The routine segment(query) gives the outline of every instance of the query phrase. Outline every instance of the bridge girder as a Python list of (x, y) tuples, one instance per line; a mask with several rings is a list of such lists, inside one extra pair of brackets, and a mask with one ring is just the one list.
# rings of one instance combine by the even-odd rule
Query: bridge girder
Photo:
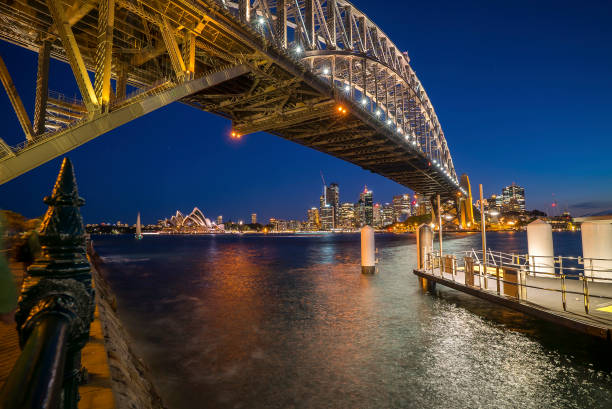
[[(458, 189), (454, 168), (445, 138), (431, 102), (411, 67), (409, 59), (369, 17), (345, 0), (308, 0), (296, 3), (285, 0), (241, 0), (236, 3), (219, 0), (108, 0), (92, 1), (51, 0), (32, 2), (17, 0), (0, 4), (0, 19), (8, 24), (0, 24), (0, 39), (37, 51), (48, 40), (50, 57), (70, 63), (82, 94), (88, 117), (77, 119), (79, 110), (62, 113), (57, 107), (50, 113), (71, 126), (70, 119), (92, 122), (106, 104), (110, 113), (132, 102), (124, 96), (126, 85), (152, 91), (169, 82), (176, 88), (185, 79), (232, 64), (248, 67), (249, 73), (185, 96), (183, 102), (231, 119), (239, 132), (268, 131), (306, 146), (341, 157), (370, 170), (386, 175), (420, 193), (430, 190), (447, 194)], [(47, 123), (58, 130), (36, 135), (34, 142), (7, 149), (1, 144), (0, 161), (34, 147), (40, 141), (62, 131), (63, 124)], [(349, 109), (345, 118), (338, 118), (332, 110), (337, 103)], [(399, 167), (398, 173), (387, 173), (388, 164)], [(95, 87), (90, 83), (88, 71), (95, 71)], [(116, 91), (111, 90), (111, 77), (116, 80)], [(373, 146), (385, 146), (376, 153)]]

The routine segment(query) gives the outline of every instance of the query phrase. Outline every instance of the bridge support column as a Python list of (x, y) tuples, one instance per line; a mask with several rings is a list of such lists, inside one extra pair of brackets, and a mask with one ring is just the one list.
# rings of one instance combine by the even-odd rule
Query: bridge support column
[(277, 19), (275, 25), (275, 35), (281, 48), (286, 49), (287, 47), (287, 0), (277, 0), (276, 7), (276, 15)]
[(371, 274), (375, 273), (375, 245), (374, 230), (371, 226), (365, 225), (361, 230), (361, 270), (363, 274)]
[(50, 56), (51, 42), (47, 40), (41, 44), (41, 46), (39, 50), (37, 72), (35, 106), (33, 129), (35, 135), (42, 135), (45, 131), (46, 113), (46, 109), (48, 97), (48, 86), (49, 70)]
[(0, 57), (0, 80), (4, 87), (20, 123), (25, 134), (27, 140), (33, 140), (33, 134), (32, 125), (18, 93), (2, 57)]

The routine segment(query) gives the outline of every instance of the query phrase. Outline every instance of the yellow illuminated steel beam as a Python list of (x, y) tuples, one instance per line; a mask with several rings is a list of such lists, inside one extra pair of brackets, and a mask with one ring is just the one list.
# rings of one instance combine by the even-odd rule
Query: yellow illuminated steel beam
[(162, 21), (160, 25), (160, 29), (162, 33), (162, 36), (168, 52), (175, 73), (178, 78), (182, 78), (185, 73), (185, 64), (182, 57), (178, 44), (174, 35), (174, 30), (171, 25), (168, 19), (162, 16)]
[(186, 70), (192, 74), (195, 72), (195, 38), (193, 33), (189, 31), (186, 31), (185, 36), (185, 41), (183, 45), (183, 58), (186, 68)]
[(98, 8), (98, 39), (97, 49), (95, 57), (95, 93), (99, 103), (102, 107), (106, 107), (110, 101), (111, 89), (111, 74), (112, 54), (115, 4), (114, 0), (100, 0)]
[(12, 150), (7, 147), (10, 154), (6, 155), (0, 154), (0, 184), (4, 183), (107, 132), (133, 120), (181, 99), (246, 74), (251, 71), (249, 66), (239, 65), (226, 68), (220, 71), (214, 72), (191, 81), (187, 81), (159, 93), (153, 93), (142, 99), (138, 98), (132, 102), (111, 111), (81, 122), (76, 125), (55, 133), (35, 144), (14, 154)]
[(45, 133), (45, 125), (46, 111), (48, 96), (48, 89), (49, 69), (51, 42), (49, 41), (43, 41), (39, 50), (38, 58), (35, 103), (35, 107), (33, 128), (35, 134), (38, 135)]
[(33, 140), (33, 131), (31, 122), (17, 91), (2, 57), (0, 55), (0, 79), (6, 91), (20, 123), (24, 131), (27, 140)]
[(48, 7), (54, 22), (56, 29), (64, 47), (68, 59), (84, 102), (89, 112), (93, 113), (98, 106), (98, 102), (77, 43), (69, 23), (65, 18), (65, 14), (61, 0), (47, 0)]
[(6, 153), (5, 154), (1, 156), (13, 157), (15, 156), (15, 155), (11, 148), (5, 142), (1, 137), (0, 140), (0, 153), (2, 152)]

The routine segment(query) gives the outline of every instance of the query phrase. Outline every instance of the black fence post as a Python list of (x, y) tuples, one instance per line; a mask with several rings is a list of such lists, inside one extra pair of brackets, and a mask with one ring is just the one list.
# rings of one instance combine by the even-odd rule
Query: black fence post
[(79, 398), (78, 391), (81, 351), (89, 337), (89, 331), (95, 306), (91, 278), (91, 268), (86, 255), (86, 236), (79, 208), (85, 201), (79, 197), (72, 163), (65, 157), (51, 195), (43, 199), (49, 206), (40, 229), (41, 254), (28, 269), (23, 285), (16, 318), (22, 352), (0, 394), (0, 408), (57, 408), (76, 409)]

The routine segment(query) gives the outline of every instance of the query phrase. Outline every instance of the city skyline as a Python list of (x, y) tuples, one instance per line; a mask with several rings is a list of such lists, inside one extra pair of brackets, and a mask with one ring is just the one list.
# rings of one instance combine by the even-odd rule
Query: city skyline
[[(516, 181), (529, 192), (529, 207), (546, 211), (553, 203), (578, 215), (612, 208), (612, 194), (601, 188), (612, 185), (612, 173), (607, 156), (612, 144), (607, 135), (607, 114), (610, 110), (612, 57), (606, 51), (611, 37), (610, 6), (592, 3), (579, 8), (548, 2), (526, 3), (521, 7), (498, 4), (483, 8), (476, 2), (457, 7), (450, 1), (427, 4), (398, 4), (396, 12), (420, 15), (408, 27), (398, 23), (394, 15), (380, 11), (372, 15), (409, 55), (439, 115), (459, 174), (468, 173), (474, 187), (482, 182), (486, 197), (498, 192), (498, 186)], [(237, 214), (257, 209), (259, 217), (297, 217), (300, 205), (316, 195), (319, 168), (346, 187), (367, 184), (385, 196), (402, 193), (402, 186), (350, 164), (265, 133), (247, 135), (240, 140), (231, 140), (229, 121), (176, 103), (144, 118), (121, 127), (71, 152), (82, 194), (89, 204), (83, 210), (85, 220), (129, 220), (140, 210), (145, 219), (198, 205), (214, 214)], [(0, 187), (0, 207), (18, 211), (30, 217), (40, 216), (45, 208), (42, 201), (61, 162), (58, 158)], [(36, 53), (3, 43), (0, 51), (32, 117)], [(69, 67), (52, 59), (50, 89), (71, 89), (78, 95)], [(23, 134), (11, 109), (0, 112), (4, 127), (3, 138), (10, 144), (18, 143)], [(377, 11), (371, 3), (357, 0), (356, 5), (365, 11)], [(175, 137), (177, 124), (191, 130)], [(312, 183), (314, 188), (297, 191), (293, 187)], [(0, 103), (10, 106), (5, 93), (0, 92)], [(574, 89), (581, 89), (581, 102), (574, 97)]]

